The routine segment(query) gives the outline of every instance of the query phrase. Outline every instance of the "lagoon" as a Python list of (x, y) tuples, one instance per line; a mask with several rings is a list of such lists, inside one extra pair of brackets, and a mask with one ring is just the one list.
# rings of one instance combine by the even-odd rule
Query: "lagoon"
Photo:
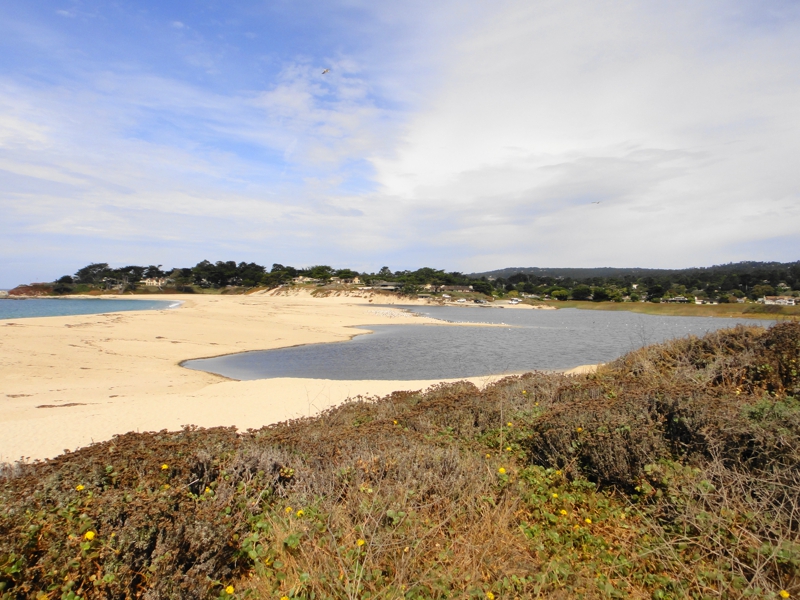
[(634, 313), (571, 309), (539, 310), (425, 306), (404, 307), (414, 312), (445, 321), (473, 324), (477, 326), (401, 325), (363, 326), (356, 334), (369, 330), (371, 334), (358, 335), (349, 341), (242, 353), (184, 362), (184, 367), (215, 373), (232, 379), (248, 380), (284, 377), (342, 380), (407, 380), (446, 379), (516, 373), (537, 370), (567, 369), (578, 365), (608, 362), (630, 351), (646, 345), (689, 335), (701, 336), (708, 332), (737, 325), (770, 326), (772, 322), (764, 320), (658, 316)]
[(0, 320), (24, 318), (97, 314), (126, 311), (153, 310), (173, 308), (181, 303), (173, 301), (153, 300), (104, 299), (96, 298), (79, 299), (71, 298), (29, 298), (23, 299), (5, 298), (0, 301)]

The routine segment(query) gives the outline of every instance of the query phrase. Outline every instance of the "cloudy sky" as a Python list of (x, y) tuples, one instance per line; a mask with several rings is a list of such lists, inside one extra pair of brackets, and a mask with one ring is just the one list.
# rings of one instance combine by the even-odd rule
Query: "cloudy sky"
[(189, 266), (204, 259), (344, 267), (366, 270), (435, 267), (468, 272), (510, 266), (615, 266), (688, 267), (742, 260), (798, 260), (800, 241), (800, 5), (795, 1), (572, 2), (568, 0), (412, 0), (382, 3), (363, 0), (238, 0), (45, 0), (0, 2), (0, 288), (34, 280), (50, 280), (92, 262)]

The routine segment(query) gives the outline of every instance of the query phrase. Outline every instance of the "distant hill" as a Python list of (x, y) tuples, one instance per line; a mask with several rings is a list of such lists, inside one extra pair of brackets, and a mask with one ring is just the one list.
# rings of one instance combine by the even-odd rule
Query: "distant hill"
[(578, 280), (597, 278), (626, 278), (661, 277), (685, 274), (703, 273), (707, 275), (716, 274), (720, 275), (753, 273), (774, 270), (800, 269), (800, 261), (788, 263), (744, 261), (708, 267), (695, 267), (683, 269), (659, 269), (635, 267), (562, 268), (554, 267), (508, 267), (495, 270), (468, 274), (473, 278), (490, 277), (506, 279), (515, 274), (520, 273), (542, 277), (567, 278)]

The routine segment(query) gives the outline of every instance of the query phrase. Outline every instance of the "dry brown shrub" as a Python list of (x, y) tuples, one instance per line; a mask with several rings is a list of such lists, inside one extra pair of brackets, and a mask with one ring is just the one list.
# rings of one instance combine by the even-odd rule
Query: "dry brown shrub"
[[(540, 373), (508, 378), (481, 390), (468, 383), (440, 385), (424, 393), (396, 393), (384, 398), (359, 398), (319, 415), (240, 434), (225, 428), (125, 435), (46, 462), (6, 466), (0, 481), (0, 598), (33, 598), (44, 589), (54, 598), (206, 598), (219, 596), (227, 584), (264, 594), (293, 589), (298, 597), (394, 597), (408, 593), (427, 598), (459, 597), (495, 588), (524, 597), (622, 596), (768, 597), (780, 588), (799, 593), (800, 404), (797, 399), (800, 323), (784, 323), (770, 329), (740, 328), (650, 347), (631, 353), (593, 375), (575, 377)], [(586, 509), (605, 515), (591, 536), (557, 524), (559, 517), (541, 509), (553, 490), (555, 485)], [(626, 503), (635, 527), (615, 522)], [(588, 543), (611, 562), (607, 564), (579, 545)]]

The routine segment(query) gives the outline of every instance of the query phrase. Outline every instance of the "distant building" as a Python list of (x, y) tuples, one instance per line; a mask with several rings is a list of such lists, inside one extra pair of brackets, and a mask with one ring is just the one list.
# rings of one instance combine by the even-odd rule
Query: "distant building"
[(791, 296), (765, 296), (757, 301), (763, 304), (769, 305), (796, 306), (796, 299)]
[(372, 284), (372, 288), (387, 291), (394, 291), (398, 290), (402, 288), (403, 284), (398, 282), (374, 281)]
[(147, 278), (142, 280), (143, 284), (148, 287), (160, 287), (164, 286), (167, 282), (167, 278)]
[(469, 292), (473, 291), (473, 286), (443, 286), (440, 288), (442, 291), (455, 292)]

